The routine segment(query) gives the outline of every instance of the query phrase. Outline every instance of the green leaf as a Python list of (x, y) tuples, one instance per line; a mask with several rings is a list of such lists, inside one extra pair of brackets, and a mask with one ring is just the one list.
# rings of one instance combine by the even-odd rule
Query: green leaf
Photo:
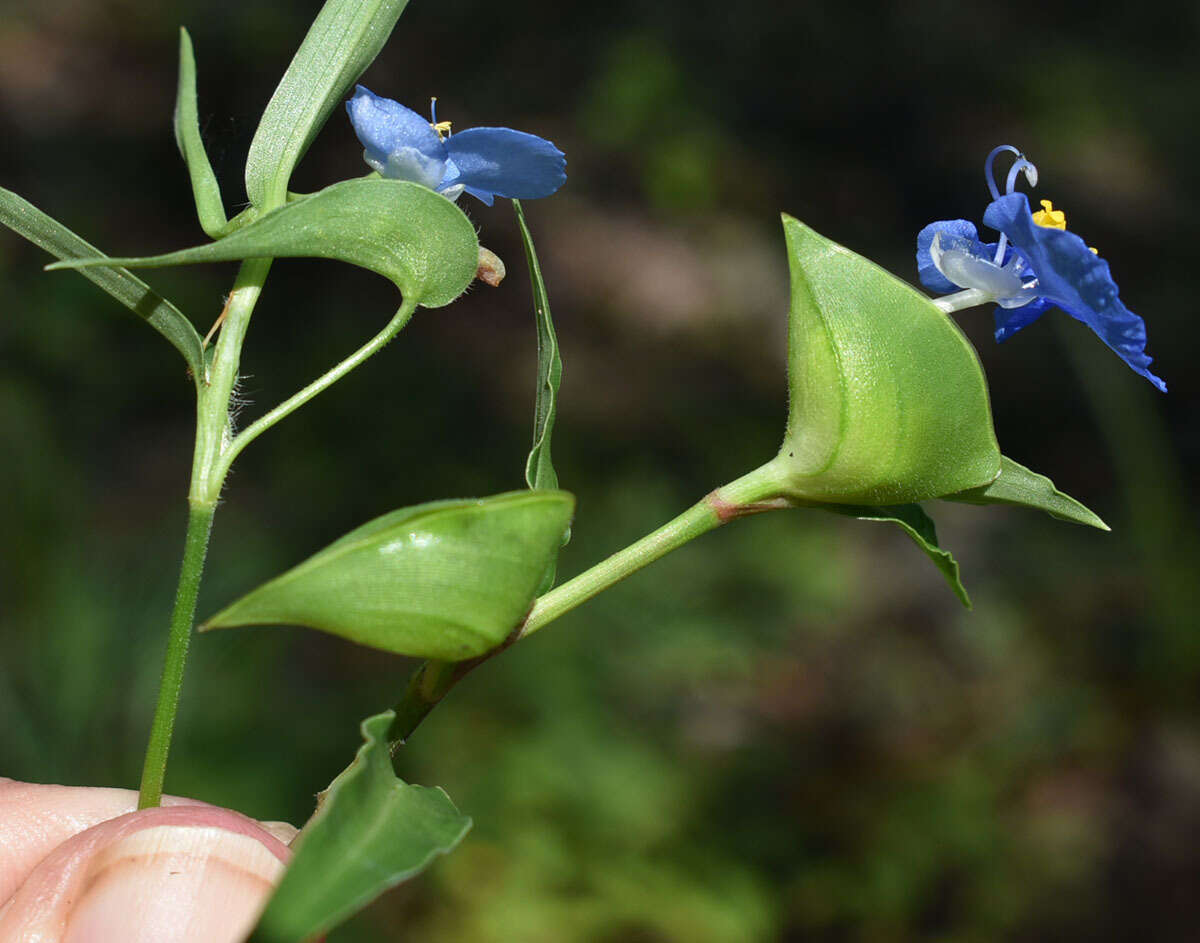
[(792, 277), (792, 302), (789, 323), (789, 423), (778, 461), (786, 468), (789, 494), (798, 500), (878, 505), (908, 503), (988, 484), (1000, 471), (1000, 453), (994, 435), (984, 376), (973, 348), (955, 324), (920, 293), (882, 269), (785, 215), (784, 222)]
[[(530, 276), (534, 307), (538, 361), (532, 448), (527, 459), (525, 475), (528, 486), (532, 489), (553, 489), (558, 487), (559, 481), (551, 458), (551, 442), (556, 415), (558, 391), (561, 383), (562, 363), (548, 297), (532, 237), (526, 222), (520, 201), (512, 201), (523, 243)], [(553, 561), (538, 593), (548, 590), (554, 583), (557, 561)], [(570, 540), (569, 527), (563, 537), (563, 547)]]
[(861, 506), (826, 504), (813, 505), (813, 507), (826, 511), (863, 520), (893, 523), (899, 526), (929, 558), (943, 575), (953, 592), (968, 610), (973, 606), (961, 581), (958, 563), (949, 552), (939, 547), (934, 522), (918, 504), (887, 506)]
[(158, 267), (262, 257), (317, 257), (340, 260), (375, 271), (391, 280), (406, 297), (413, 297), (426, 307), (446, 306), (464, 291), (474, 277), (478, 262), (478, 244), (473, 225), (455, 204), (423, 186), (403, 181), (364, 178), (344, 181), (264, 215), (216, 242), (163, 255), (114, 259), (81, 259), (50, 265), (50, 269), (108, 264), (142, 267)]
[(206, 371), (201, 339), (190, 321), (172, 304), (157, 294), (145, 283), (123, 268), (117, 267), (92, 245), (11, 191), (0, 188), (0, 222), (60, 260), (89, 259), (92, 264), (110, 266), (85, 269), (80, 273), (135, 313), (170, 342), (183, 356), (197, 385), (203, 382)]
[(979, 505), (990, 504), (1007, 504), (1039, 509), (1058, 519), (1081, 524), (1106, 531), (1111, 530), (1101, 518), (1078, 501), (1057, 490), (1050, 479), (1035, 472), (1006, 457), (1002, 457), (1001, 473), (994, 481), (984, 487), (944, 496), (945, 500)]
[(174, 128), (177, 145), (188, 169), (199, 220), (203, 229), (210, 237), (217, 238), (228, 224), (217, 179), (209, 161), (200, 134), (197, 101), (196, 68), (192, 43), (186, 29), (180, 28), (180, 54), (177, 98), (174, 119)]
[(294, 168), (332, 112), (380, 52), (408, 0), (327, 0), (303, 41), (264, 112), (249, 149), (245, 173), (247, 195), (254, 205), (272, 209), (285, 203), (288, 183)]
[(476, 500), (442, 501), (398, 510), (361, 526), (289, 571), (248, 594), (209, 620), (201, 630), (256, 624), (301, 624), (392, 653), (454, 661), (477, 657), (499, 646), (525, 617), (548, 565), (555, 555), (574, 509), (574, 497), (562, 491), (522, 491)]
[(293, 846), (294, 856), (250, 939), (250, 943), (299, 943), (327, 931), (357, 912), (386, 890), (420, 873), (438, 856), (452, 851), (471, 827), (471, 819), (459, 812), (442, 789), (405, 784), (393, 774), (386, 735), (394, 713), (390, 711), (366, 719), (361, 726), (364, 742), (351, 766), (341, 773), (318, 798), (318, 809)]

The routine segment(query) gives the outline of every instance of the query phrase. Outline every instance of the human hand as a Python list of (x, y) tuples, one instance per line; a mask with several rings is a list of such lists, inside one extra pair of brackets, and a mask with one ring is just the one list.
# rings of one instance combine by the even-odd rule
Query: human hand
[(291, 855), (286, 844), (297, 832), (285, 823), (259, 823), (236, 812), (187, 799), (164, 797), (163, 807), (136, 811), (137, 793), (128, 790), (24, 784), (0, 777), (0, 943), (237, 943), (249, 932)]

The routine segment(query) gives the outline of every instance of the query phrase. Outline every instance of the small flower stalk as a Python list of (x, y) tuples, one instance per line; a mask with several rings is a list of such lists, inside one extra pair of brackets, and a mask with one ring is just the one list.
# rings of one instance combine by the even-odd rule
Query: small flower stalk
[[(995, 339), (1000, 343), (1040, 318), (1049, 309), (1056, 307), (1090, 327), (1129, 367), (1166, 393), (1166, 383), (1148, 369), (1153, 359), (1145, 353), (1147, 340), (1144, 320), (1123, 305), (1107, 262), (1079, 236), (1067, 229), (1065, 214), (1048, 200), (1041, 200), (1042, 209), (1032, 213), (1027, 196), (1014, 188), (1022, 174), (1030, 186), (1037, 186), (1037, 168), (1016, 148), (1005, 145), (992, 150), (985, 163), (985, 175), (992, 199), (983, 215), (983, 223), (1001, 233), (997, 242), (983, 244), (973, 223), (963, 219), (932, 222), (917, 235), (917, 261), (920, 280), (928, 290), (947, 296), (934, 302), (946, 313), (985, 303), (995, 303)], [(1001, 194), (993, 176), (995, 157), (1007, 151), (1016, 157), (1007, 177), (1005, 191)]]

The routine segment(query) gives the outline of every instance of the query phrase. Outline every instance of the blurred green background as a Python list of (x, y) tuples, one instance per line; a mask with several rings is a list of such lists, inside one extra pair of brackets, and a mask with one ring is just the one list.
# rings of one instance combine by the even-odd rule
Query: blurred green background
[[(331, 941), (911, 941), (1195, 939), (1200, 851), (1200, 572), (1192, 485), (1197, 459), (1196, 308), (1200, 14), (1195, 3), (1019, 7), (918, 0), (907, 4), (414, 2), (364, 84), (420, 109), (431, 94), (455, 125), (504, 124), (552, 137), (569, 155), (569, 183), (556, 198), (526, 205), (543, 258), (566, 367), (554, 456), (580, 507), (561, 572), (576, 573), (774, 453), (784, 421), (785, 272), (779, 209), (915, 282), (914, 233), (933, 218), (979, 218), (987, 200), (981, 161), (996, 143), (1021, 145), (1041, 169), (1040, 189), (1112, 263), (1124, 300), (1147, 320), (1155, 369), (1172, 388), (1164, 398), (1060, 312), (997, 348), (985, 308), (959, 315), (987, 367), (1001, 446), (1098, 511), (1114, 528), (1110, 536), (1016, 510), (931, 506), (977, 605), (967, 613), (900, 532), (802, 511), (742, 520), (666, 558), (473, 674), (414, 736), (403, 760), (409, 780), (443, 786), (477, 824), (462, 849), (331, 936)], [(80, 277), (40, 272), (46, 257), (7, 232), (0, 233), (0, 774), (37, 781), (136, 787), (183, 531), (192, 416), (190, 387), (171, 349)], [(319, 4), (262, 0), (46, 0), (0, 6), (0, 180), (111, 253), (158, 252), (203, 241), (171, 132), (178, 24), (196, 41), (203, 130), (232, 212), (241, 207), (241, 164), (259, 114)], [(230, 479), (216, 524), (201, 616), (378, 513), (418, 501), (520, 488), (535, 381), (531, 304), (511, 210), (463, 200), (485, 243), (509, 262), (509, 280), (418, 318), (383, 354), (248, 449)], [(167, 789), (297, 824), (358, 744), (357, 721), (393, 702), (411, 665), (300, 629), (219, 632), (195, 642)], [(328, 263), (277, 262), (248, 339), (242, 397), (247, 419), (295, 390), (376, 331), (395, 306), (394, 289), (376, 276)], [(220, 309), (232, 265), (150, 272), (149, 281), (207, 328)], [(358, 145), (338, 112), (298, 170), (293, 188), (306, 191), (364, 172)]]

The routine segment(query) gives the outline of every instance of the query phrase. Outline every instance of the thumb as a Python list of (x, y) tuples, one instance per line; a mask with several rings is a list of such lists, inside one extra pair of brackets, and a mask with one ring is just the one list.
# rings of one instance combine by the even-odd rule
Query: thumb
[(54, 850), (34, 869), (0, 913), (0, 940), (34, 939), (52, 943), (237, 943), (248, 933), (284, 869), (288, 849), (255, 822), (231, 811), (208, 806), (176, 806), (137, 811), (102, 823), (77, 834)]

